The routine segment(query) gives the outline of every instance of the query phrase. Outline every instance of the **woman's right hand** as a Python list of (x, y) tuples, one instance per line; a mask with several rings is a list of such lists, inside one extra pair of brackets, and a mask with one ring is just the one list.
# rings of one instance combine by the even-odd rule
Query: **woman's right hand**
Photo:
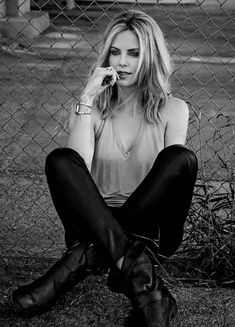
[(119, 77), (116, 71), (113, 67), (97, 67), (94, 71), (80, 98), (82, 102), (88, 102), (92, 105), (94, 98), (100, 94), (109, 86), (113, 86), (116, 82)]

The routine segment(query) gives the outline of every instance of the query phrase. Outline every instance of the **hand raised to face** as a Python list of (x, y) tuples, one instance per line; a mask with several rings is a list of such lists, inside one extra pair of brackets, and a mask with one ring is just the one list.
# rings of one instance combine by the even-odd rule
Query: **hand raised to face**
[(93, 100), (96, 96), (100, 94), (109, 86), (113, 86), (119, 78), (117, 73), (115, 69), (114, 68), (110, 66), (111, 67), (97, 67), (94, 71), (83, 93), (86, 97), (90, 97)]

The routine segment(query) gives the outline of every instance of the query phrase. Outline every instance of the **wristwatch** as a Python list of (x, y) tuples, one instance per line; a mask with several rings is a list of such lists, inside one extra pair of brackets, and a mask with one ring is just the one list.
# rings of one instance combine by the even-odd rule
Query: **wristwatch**
[[(90, 115), (91, 113), (92, 106), (89, 104), (78, 101), (76, 105), (75, 112), (76, 115)], [(81, 112), (80, 107), (82, 105), (87, 107), (87, 109), (86, 110), (82, 110)]]

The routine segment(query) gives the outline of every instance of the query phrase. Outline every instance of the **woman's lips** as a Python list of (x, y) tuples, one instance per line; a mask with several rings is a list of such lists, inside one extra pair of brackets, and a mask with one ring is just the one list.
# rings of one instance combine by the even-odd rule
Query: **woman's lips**
[(120, 78), (125, 78), (132, 73), (124, 72), (118, 72), (119, 79)]

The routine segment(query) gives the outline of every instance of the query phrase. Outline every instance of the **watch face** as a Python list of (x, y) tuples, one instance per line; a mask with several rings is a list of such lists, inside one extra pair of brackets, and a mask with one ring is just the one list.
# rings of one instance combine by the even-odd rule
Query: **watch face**
[(77, 102), (75, 110), (75, 113), (78, 113), (79, 112), (79, 108), (80, 106), (79, 102)]
[[(75, 114), (80, 115), (87, 115), (91, 114), (91, 106), (85, 103), (79, 102), (77, 102), (75, 112)], [(80, 105), (82, 105), (86, 108), (82, 109), (82, 112), (80, 109)]]

